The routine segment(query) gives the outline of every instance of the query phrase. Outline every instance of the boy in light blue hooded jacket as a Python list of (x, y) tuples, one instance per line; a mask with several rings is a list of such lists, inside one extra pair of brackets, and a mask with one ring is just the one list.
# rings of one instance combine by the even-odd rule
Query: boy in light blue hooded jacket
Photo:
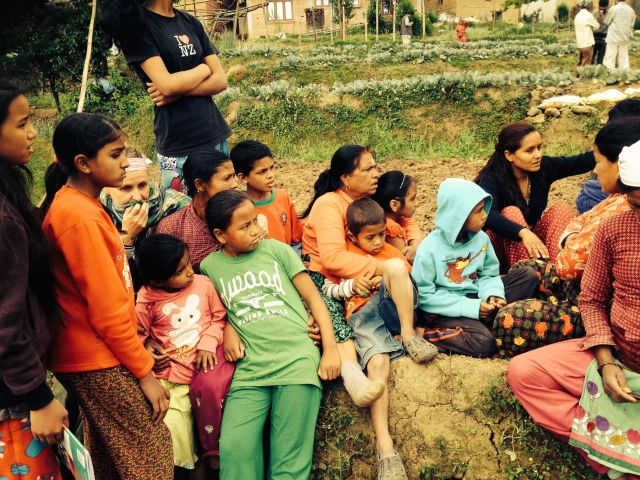
[(413, 276), (418, 286), (420, 308), (430, 320), (426, 329), (418, 329), (417, 333), (436, 345), (440, 351), (479, 357), (491, 356), (495, 351), (495, 340), (484, 322), (490, 323), (498, 310), (508, 303), (535, 296), (539, 281), (536, 271), (529, 267), (514, 269), (502, 279), (499, 275), (499, 262), (487, 234), (482, 230), (492, 203), (492, 197), (475, 183), (462, 179), (450, 178), (444, 180), (439, 189), (437, 197), (436, 227), (418, 247), (413, 267)]

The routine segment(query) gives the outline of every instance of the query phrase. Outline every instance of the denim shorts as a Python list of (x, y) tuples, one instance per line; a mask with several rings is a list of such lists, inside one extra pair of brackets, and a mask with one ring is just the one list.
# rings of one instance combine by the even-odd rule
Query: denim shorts
[[(387, 291), (383, 280), (380, 285), (379, 293), (375, 295), (359, 310), (350, 315), (348, 322), (354, 329), (355, 337), (355, 345), (359, 360), (360, 366), (364, 369), (373, 355), (387, 353), (392, 361), (402, 357), (405, 353), (402, 343), (395, 339), (392, 335), (398, 335), (402, 331), (396, 305)], [(416, 311), (418, 304), (418, 295), (416, 285), (412, 278), (414, 297), (413, 303), (414, 319), (414, 326), (416, 322)]]

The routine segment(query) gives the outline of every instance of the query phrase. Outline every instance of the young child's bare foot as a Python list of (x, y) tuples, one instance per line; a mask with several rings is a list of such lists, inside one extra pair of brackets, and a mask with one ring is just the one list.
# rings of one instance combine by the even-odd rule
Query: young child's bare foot
[(382, 396), (385, 388), (385, 383), (381, 380), (377, 380), (373, 382), (366, 377), (358, 363), (352, 360), (343, 363), (341, 367), (341, 375), (343, 379), (345, 387), (355, 404), (360, 407), (365, 407), (370, 405)]

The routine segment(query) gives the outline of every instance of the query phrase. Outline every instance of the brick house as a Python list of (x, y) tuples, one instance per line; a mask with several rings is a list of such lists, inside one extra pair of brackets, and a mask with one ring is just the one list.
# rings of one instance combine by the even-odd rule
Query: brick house
[[(332, 10), (330, 0), (240, 0), (239, 8), (246, 12), (240, 18), (238, 24), (238, 33), (250, 39), (268, 35), (273, 36), (280, 31), (288, 35), (297, 35), (300, 31), (304, 33), (313, 31), (312, 6), (315, 17), (317, 30), (329, 29)], [(447, 13), (461, 18), (474, 17), (480, 20), (492, 20), (494, 10), (498, 19), (517, 24), (518, 12), (513, 8), (503, 13), (497, 12), (502, 6), (503, 0), (413, 0), (417, 15), (421, 14), (423, 8), (427, 11), (434, 11), (438, 14)], [(203, 0), (180, 0), (178, 7), (192, 13), (207, 25), (215, 18), (217, 12), (224, 10), (234, 11), (236, 3), (232, 0), (207, 1)], [(355, 0), (355, 14), (349, 23), (362, 25), (365, 21), (367, 9), (371, 0)], [(383, 14), (391, 16), (393, 5), (391, 0), (380, 0), (380, 7)]]

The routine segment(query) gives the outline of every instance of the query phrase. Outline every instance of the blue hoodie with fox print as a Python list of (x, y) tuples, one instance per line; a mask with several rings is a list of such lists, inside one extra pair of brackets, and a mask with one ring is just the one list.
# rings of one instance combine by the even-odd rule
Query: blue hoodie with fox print
[(456, 240), (469, 215), (478, 204), (484, 200), (484, 210), (488, 214), (492, 201), (491, 196), (475, 183), (463, 179), (447, 178), (440, 185), (437, 197), (436, 227), (419, 246), (414, 262), (412, 274), (418, 286), (420, 308), (427, 313), (451, 317), (463, 317), (478, 319), (481, 301), (487, 301), (490, 296), (505, 298), (504, 286), (499, 274), (499, 262), (487, 234), (483, 231), (467, 233), (465, 241), (461, 243)]

